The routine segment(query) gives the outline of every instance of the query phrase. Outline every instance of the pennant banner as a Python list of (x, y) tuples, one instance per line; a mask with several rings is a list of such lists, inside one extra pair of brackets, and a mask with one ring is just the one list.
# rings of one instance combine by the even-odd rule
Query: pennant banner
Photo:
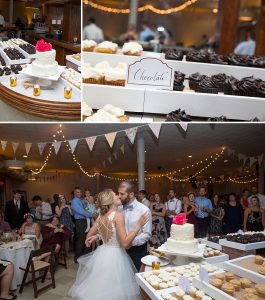
[(14, 154), (16, 154), (17, 149), (19, 145), (20, 144), (16, 142), (12, 142), (12, 146)]
[(222, 181), (224, 180), (224, 175), (221, 175), (219, 176)]
[(250, 168), (257, 160), (255, 157), (250, 157)]
[(149, 124), (149, 126), (153, 133), (156, 137), (158, 140), (160, 132), (160, 131), (162, 124), (163, 123), (153, 123)]
[(124, 155), (125, 150), (124, 143), (120, 148), (121, 151)]
[(92, 151), (97, 137), (95, 136), (91, 137), (86, 138), (86, 141), (90, 150), (91, 151)]
[(114, 143), (115, 139), (117, 133), (115, 132), (110, 132), (112, 133), (105, 134), (106, 140), (107, 140), (110, 147), (111, 148), (112, 148)]
[(184, 122), (180, 122), (179, 124), (184, 131), (186, 132), (188, 127), (188, 124), (190, 123)]
[(53, 145), (55, 152), (56, 156), (57, 155), (61, 146), (62, 141), (61, 143), (61, 141), (57, 142), (54, 142)]
[(128, 138), (132, 145), (133, 144), (134, 144), (135, 139), (137, 132), (137, 127), (133, 128), (130, 128), (125, 130), (125, 132)]
[(74, 153), (75, 150), (78, 142), (78, 139), (74, 139), (72, 140), (68, 140), (72, 153)]
[(7, 145), (7, 141), (2, 141), (1, 139), (1, 146), (3, 150), (4, 153), (5, 150)]
[(264, 154), (263, 154), (259, 156), (258, 157), (258, 161), (260, 167), (264, 158)]
[(37, 143), (40, 155), (42, 155), (43, 152), (45, 148), (46, 144), (47, 143)]
[(30, 151), (32, 144), (33, 143), (25, 143), (25, 148), (27, 156), (28, 155)]

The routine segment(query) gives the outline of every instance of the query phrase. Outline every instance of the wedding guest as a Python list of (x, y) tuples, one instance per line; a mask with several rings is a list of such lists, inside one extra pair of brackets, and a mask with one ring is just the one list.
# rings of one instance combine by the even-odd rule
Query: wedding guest
[(28, 203), (31, 215), (32, 215), (33, 222), (37, 222), (39, 221), (37, 217), (36, 216), (37, 211), (36, 210), (36, 203), (31, 199)]
[(198, 211), (198, 207), (195, 203), (194, 201), (195, 199), (195, 195), (192, 191), (188, 194), (188, 198), (186, 202), (185, 200), (184, 207), (184, 211), (186, 215), (187, 219), (187, 222), (194, 225), (195, 238), (198, 234), (198, 224), (196, 215)]
[(166, 227), (165, 224), (165, 220), (164, 218), (166, 213), (166, 209), (165, 204), (162, 203), (160, 195), (157, 192), (155, 195), (155, 204), (153, 204), (151, 208), (152, 220), (152, 236), (150, 240), (150, 245), (156, 248), (157, 248), (167, 241), (167, 237)]
[(27, 202), (21, 199), (22, 196), (20, 191), (18, 190), (14, 190), (13, 193), (13, 199), (9, 201), (6, 203), (5, 212), (5, 221), (9, 223), (11, 229), (19, 229), (22, 225), (24, 222), (24, 216), (25, 214), (30, 212)]
[(12, 231), (10, 226), (4, 219), (4, 213), (1, 209), (0, 214), (0, 231), (4, 232), (5, 233), (10, 232)]
[(179, 214), (181, 212), (182, 206), (181, 201), (175, 197), (175, 192), (172, 188), (171, 190), (170, 188), (168, 196), (168, 200), (165, 204), (166, 208), (166, 216), (165, 221), (166, 219), (166, 224), (167, 236), (170, 236), (170, 229), (172, 222), (174, 216)]
[(264, 218), (264, 211), (260, 206), (259, 199), (256, 195), (251, 198), (250, 207), (246, 208), (244, 215), (244, 231), (263, 231), (264, 227), (263, 228)]
[(199, 196), (196, 197), (194, 201), (195, 203), (198, 207), (197, 215), (198, 227), (198, 236), (199, 238), (203, 238), (207, 236), (209, 228), (209, 224), (210, 220), (209, 219), (209, 215), (213, 209), (211, 200), (209, 200), (206, 196), (206, 188), (202, 186), (199, 190)]
[(139, 219), (139, 216), (146, 214), (148, 214), (148, 221), (137, 234), (131, 245), (127, 250), (128, 255), (130, 256), (137, 270), (139, 271), (141, 266), (141, 260), (147, 253), (147, 244), (151, 238), (152, 222), (151, 214), (150, 209), (138, 201), (135, 197), (135, 189), (134, 184), (130, 182), (125, 181), (120, 184), (118, 189), (119, 197), (123, 206), (122, 212), (124, 216), (125, 220), (125, 226), (127, 234), (133, 230)]
[[(71, 240), (73, 235), (74, 229), (74, 225), (72, 221), (72, 214), (73, 214), (70, 206), (68, 205), (64, 195), (60, 194), (59, 196), (58, 194), (58, 203), (55, 208), (56, 215), (58, 216), (60, 220), (60, 224), (64, 225), (71, 233), (71, 238)], [(65, 242), (65, 248), (67, 258), (69, 256), (70, 240), (70, 239), (67, 239)]]
[(216, 193), (213, 198), (213, 209), (210, 215), (210, 222), (209, 233), (212, 234), (222, 234), (223, 220), (225, 214), (224, 210), (220, 204), (219, 196)]
[(42, 232), (43, 240), (41, 246), (42, 247), (46, 247), (52, 245), (56, 245), (55, 250), (58, 253), (60, 250), (64, 241), (69, 240), (71, 237), (71, 231), (68, 230), (64, 225), (60, 224), (59, 216), (55, 215), (50, 218), (50, 222), (43, 227)]
[(95, 18), (91, 17), (90, 17), (88, 21), (88, 25), (84, 27), (83, 32), (83, 39), (93, 40), (98, 43), (102, 42), (104, 40), (104, 36), (103, 32), (101, 28), (97, 26)]
[(223, 230), (225, 234), (231, 233), (235, 233), (240, 229), (242, 229), (243, 221), (243, 208), (241, 204), (237, 201), (235, 193), (231, 193), (228, 198), (228, 203), (225, 204), (224, 209), (225, 213), (224, 222), (224, 226)]
[(51, 218), (52, 214), (52, 209), (50, 204), (44, 201), (42, 201), (42, 198), (38, 195), (37, 195), (32, 198), (32, 201), (35, 203), (36, 211), (35, 217), (37, 218), (38, 222), (41, 226), (44, 226), (49, 223), (49, 219)]
[(146, 22), (145, 21), (142, 25), (142, 31), (140, 33), (140, 41), (146, 42), (150, 42), (149, 41), (154, 39), (155, 35), (155, 32), (152, 30), (151, 29), (148, 23)]
[(149, 207), (151, 207), (155, 202), (154, 198), (154, 194), (153, 193), (149, 193), (147, 197), (147, 199), (148, 199), (150, 204)]
[(150, 206), (150, 202), (146, 197), (147, 194), (145, 190), (140, 190), (138, 193), (138, 200), (147, 207), (149, 208)]
[(87, 233), (94, 223), (95, 220), (97, 216), (96, 215), (97, 211), (93, 196), (89, 195), (90, 196), (86, 195), (84, 199), (85, 205), (85, 209), (91, 213), (93, 217), (89, 218), (87, 218), (87, 228), (85, 232)]
[(240, 202), (243, 207), (244, 211), (248, 206), (249, 205), (248, 198), (250, 194), (248, 189), (244, 189), (242, 193), (242, 197), (240, 198)]
[(12, 300), (17, 298), (17, 296), (12, 293), (10, 293), (11, 285), (13, 279), (14, 273), (14, 264), (8, 261), (2, 260), (0, 257), (1, 262), (0, 263), (0, 299), (7, 300)]
[(131, 24), (129, 24), (128, 27), (127, 31), (123, 34), (121, 36), (121, 41), (125, 43), (125, 42), (136, 41), (138, 40), (138, 35), (136, 31), (135, 25)]
[(75, 237), (75, 257), (74, 259), (77, 263), (77, 259), (88, 251), (88, 249), (85, 249), (85, 242), (86, 236), (85, 232), (87, 227), (87, 222), (86, 218), (92, 218), (93, 216), (90, 212), (85, 209), (85, 204), (83, 199), (82, 198), (82, 192), (80, 188), (76, 187), (74, 190), (74, 197), (71, 203), (71, 208), (74, 216), (75, 222), (75, 228), (76, 232)]
[(25, 235), (23, 234), (30, 235), (35, 235), (39, 246), (41, 243), (42, 238), (41, 235), (41, 230), (39, 224), (33, 222), (33, 215), (30, 213), (26, 214), (24, 216), (25, 223), (22, 226), (19, 231), (19, 235)]
[(251, 190), (252, 192), (250, 196), (249, 195), (248, 200), (249, 204), (251, 204), (251, 200), (253, 196), (259, 197), (258, 198), (260, 203), (260, 207), (264, 210), (265, 210), (265, 195), (258, 193), (258, 190), (256, 186), (253, 186)]

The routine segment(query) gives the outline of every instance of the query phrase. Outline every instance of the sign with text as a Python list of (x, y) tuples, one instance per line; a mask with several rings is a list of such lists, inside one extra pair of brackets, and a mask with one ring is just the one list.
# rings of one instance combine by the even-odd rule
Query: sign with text
[(169, 67), (166, 62), (162, 60), (157, 58), (148, 57), (146, 58), (142, 58), (138, 60), (131, 64), (129, 64), (127, 72), (126, 86), (131, 87), (129, 86), (148, 88), (171, 90), (173, 89), (174, 77), (174, 72), (173, 68)]

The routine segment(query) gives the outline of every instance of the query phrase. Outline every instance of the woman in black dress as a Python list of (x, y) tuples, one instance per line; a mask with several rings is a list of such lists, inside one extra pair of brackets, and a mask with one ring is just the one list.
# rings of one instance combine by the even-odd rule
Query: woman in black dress
[(224, 234), (233, 233), (239, 232), (237, 231), (241, 229), (242, 229), (243, 221), (243, 217), (244, 211), (243, 213), (243, 208), (239, 201), (237, 201), (236, 196), (233, 192), (229, 196), (228, 201), (225, 205), (224, 209), (225, 213), (224, 222)]
[(222, 234), (223, 219), (225, 214), (224, 210), (220, 204), (219, 197), (216, 193), (213, 198), (213, 209), (210, 216), (210, 224), (209, 233), (212, 234), (216, 235), (217, 234)]
[(264, 211), (261, 209), (259, 199), (257, 196), (253, 196), (251, 199), (250, 206), (245, 209), (244, 218), (244, 231), (263, 231), (264, 227), (263, 228), (264, 216)]

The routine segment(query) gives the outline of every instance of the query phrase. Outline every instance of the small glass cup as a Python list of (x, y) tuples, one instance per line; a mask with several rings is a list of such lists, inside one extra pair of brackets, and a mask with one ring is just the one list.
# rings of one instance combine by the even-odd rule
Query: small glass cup
[(17, 86), (17, 77), (15, 76), (11, 76), (10, 79), (10, 86), (13, 87)]
[(156, 261), (153, 261), (152, 264), (152, 270), (160, 270), (160, 262)]
[(40, 86), (37, 84), (35, 84), (33, 88), (33, 95), (35, 96), (39, 96), (41, 91)]
[(64, 87), (64, 98), (67, 99), (71, 99), (72, 97), (72, 88), (70, 87)]

